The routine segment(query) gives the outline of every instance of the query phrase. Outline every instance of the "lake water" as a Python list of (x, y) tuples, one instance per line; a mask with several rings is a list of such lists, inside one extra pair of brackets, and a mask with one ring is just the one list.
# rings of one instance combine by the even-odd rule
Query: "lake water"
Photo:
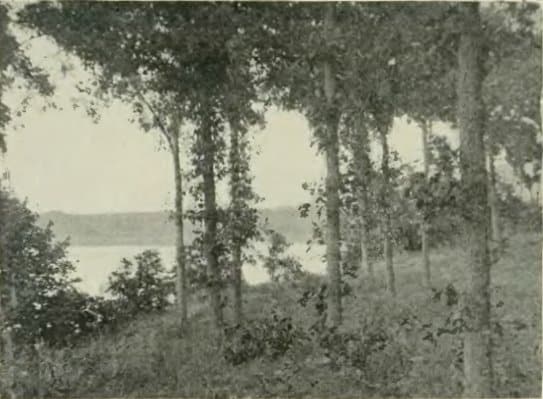
[[(174, 264), (175, 254), (175, 246), (151, 246), (147, 247), (137, 246), (70, 246), (68, 254), (68, 258), (73, 261), (76, 268), (76, 276), (82, 279), (78, 286), (81, 290), (94, 295), (103, 295), (105, 290), (109, 274), (120, 266), (120, 260), (124, 257), (130, 259), (135, 255), (147, 249), (156, 249), (160, 254), (164, 265), (168, 270)], [(304, 269), (313, 273), (321, 274), (325, 273), (325, 263), (321, 260), (324, 253), (324, 247), (313, 247), (310, 252), (306, 252), (307, 248), (305, 244), (298, 243), (291, 246), (288, 253), (296, 257), (302, 264)], [(246, 264), (243, 268), (244, 278), (250, 284), (256, 284), (268, 281), (269, 276), (262, 266), (258, 264), (254, 266)]]

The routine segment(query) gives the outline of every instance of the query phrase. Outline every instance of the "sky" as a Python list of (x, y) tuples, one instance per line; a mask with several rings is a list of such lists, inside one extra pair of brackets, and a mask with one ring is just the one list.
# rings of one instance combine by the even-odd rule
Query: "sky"
[[(25, 127), (8, 133), (8, 151), (5, 158), (5, 163), (10, 173), (11, 187), (20, 198), (28, 198), (30, 207), (39, 212), (57, 210), (69, 213), (96, 213), (169, 210), (173, 204), (173, 168), (170, 153), (160, 145), (158, 132), (143, 133), (136, 124), (129, 123), (130, 111), (124, 104), (118, 103), (103, 112), (100, 122), (96, 124), (80, 110), (66, 109), (61, 111), (32, 109), (21, 119)], [(311, 132), (304, 117), (297, 113), (272, 110), (266, 114), (267, 125), (264, 129), (253, 132), (252, 170), (254, 177), (254, 190), (265, 199), (261, 207), (296, 206), (309, 199), (301, 186), (303, 182), (315, 181), (325, 176), (324, 160), (311, 145)], [(391, 145), (406, 162), (417, 162), (421, 155), (421, 135), (418, 129), (402, 120), (397, 120), (391, 136)], [(223, 183), (218, 189), (219, 199), (227, 202), (226, 187)]]
[[(27, 42), (27, 52), (32, 61), (49, 72), (56, 89), (54, 100), (60, 108), (43, 110), (43, 100), (35, 97), (26, 113), (14, 120), (7, 132), (8, 151), (2, 162), (9, 171), (11, 187), (20, 198), (27, 198), (29, 206), (37, 212), (58, 211), (70, 213), (95, 213), (153, 211), (171, 209), (173, 205), (173, 168), (169, 153), (161, 147), (158, 132), (145, 133), (134, 123), (130, 122), (131, 112), (129, 106), (118, 101), (102, 109), (100, 123), (94, 123), (81, 108), (75, 109), (70, 105), (73, 98), (83, 96), (76, 89), (77, 82), (88, 81), (90, 76), (77, 60), (64, 54), (51, 42), (42, 38), (28, 40), (28, 32), (16, 31), (20, 39)], [(265, 129), (253, 131), (255, 153), (251, 156), (255, 192), (265, 198), (260, 207), (296, 206), (309, 199), (302, 187), (302, 183), (315, 181), (325, 176), (324, 160), (311, 145), (311, 132), (304, 117), (298, 113), (271, 109), (266, 115)], [(391, 147), (397, 151), (405, 162), (419, 162), (422, 154), (421, 133), (417, 127), (403, 119), (396, 119), (390, 138)], [(7, 104), (16, 109), (26, 91), (15, 88), (5, 94)], [(443, 124), (435, 126), (434, 133), (447, 135), (453, 143), (457, 142), (456, 133)], [(227, 186), (223, 183), (218, 186), (219, 203), (227, 201)]]

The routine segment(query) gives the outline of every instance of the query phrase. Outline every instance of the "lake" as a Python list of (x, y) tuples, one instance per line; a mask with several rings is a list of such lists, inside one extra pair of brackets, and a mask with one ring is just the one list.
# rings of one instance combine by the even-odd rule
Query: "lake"
[[(169, 246), (70, 246), (68, 253), (68, 257), (74, 264), (76, 268), (76, 276), (83, 280), (77, 285), (81, 290), (93, 295), (103, 295), (110, 273), (119, 267), (120, 261), (123, 257), (130, 259), (135, 255), (147, 249), (154, 249), (160, 253), (164, 265), (168, 270), (174, 264), (175, 254), (175, 246)], [(313, 247), (310, 252), (306, 252), (307, 248), (304, 243), (295, 243), (288, 249), (288, 254), (294, 256), (302, 263), (304, 270), (318, 274), (324, 274), (326, 265), (321, 259), (324, 252), (324, 247)], [(250, 284), (258, 284), (269, 280), (269, 276), (263, 267), (258, 265), (244, 265), (243, 270), (245, 280)], [(260, 246), (261, 254), (264, 247)]]

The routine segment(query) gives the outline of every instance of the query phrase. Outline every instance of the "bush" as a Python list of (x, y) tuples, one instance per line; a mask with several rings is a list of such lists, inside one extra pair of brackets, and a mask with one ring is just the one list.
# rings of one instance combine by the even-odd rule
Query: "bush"
[(286, 254), (287, 250), (291, 245), (282, 234), (272, 230), (267, 231), (269, 241), (268, 254), (259, 256), (264, 266), (269, 275), (272, 282), (281, 282), (292, 281), (302, 276), (302, 264), (295, 258)]
[(4, 191), (0, 191), (0, 211), (3, 224), (0, 233), (2, 245), (1, 252), (0, 272), (3, 284), (0, 289), (2, 303), (8, 305), (4, 309), (7, 317), (3, 326), (13, 332), (13, 336), (17, 344), (30, 344), (41, 341), (53, 345), (63, 345), (73, 342), (90, 330), (97, 319), (84, 310), (92, 307), (89, 297), (77, 291), (73, 284), (78, 280), (72, 277), (74, 266), (66, 257), (68, 241), (56, 242), (50, 222), (45, 228), (38, 225), (38, 215), (30, 211), (25, 204)]
[(274, 313), (270, 318), (263, 318), (247, 322), (245, 325), (238, 325), (225, 329), (226, 344), (223, 350), (224, 356), (227, 362), (233, 365), (238, 365), (264, 356), (274, 360), (282, 356), (291, 348), (305, 338), (305, 334), (300, 329), (295, 327), (290, 317), (281, 317)]
[(146, 250), (134, 257), (135, 263), (125, 258), (122, 259), (120, 268), (112, 273), (109, 278), (107, 292), (111, 293), (115, 300), (118, 301), (119, 311), (129, 317), (133, 317), (137, 314), (142, 313), (159, 312), (165, 309), (168, 304), (167, 298), (173, 291), (173, 286), (170, 278), (167, 276), (158, 252), (153, 250)]

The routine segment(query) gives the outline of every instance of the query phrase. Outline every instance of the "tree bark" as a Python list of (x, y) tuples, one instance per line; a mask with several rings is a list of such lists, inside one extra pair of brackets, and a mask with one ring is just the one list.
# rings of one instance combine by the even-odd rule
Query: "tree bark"
[(460, 134), (460, 162), (464, 205), (463, 213), (467, 254), (466, 277), (468, 284), (464, 297), (467, 319), (467, 330), (464, 336), (464, 397), (492, 397), (493, 377), (491, 351), (490, 304), (490, 263), (488, 245), (489, 231), (489, 219), (487, 191), (488, 183), (486, 173), (483, 137), (484, 129), (484, 108), (481, 91), (483, 78), (481, 41), (482, 33), (478, 3), (467, 3), (459, 5), (462, 16), (462, 28), (458, 52), (458, 119)]
[(238, 244), (233, 250), (234, 273), (233, 280), (234, 302), (234, 320), (237, 325), (241, 325), (243, 322), (243, 314), (242, 291), (242, 276), (241, 253), (241, 249)]
[[(429, 254), (429, 239), (428, 234), (429, 226), (424, 215), (425, 211), (423, 211), (421, 223), (421, 232), (422, 254), (424, 277), (424, 282), (426, 287), (431, 287), (431, 270)], [(431, 122), (425, 121), (421, 123), (423, 150), (424, 178), (427, 184), (429, 180), (429, 152), (428, 141), (431, 134)]]
[[(541, 226), (543, 226), (543, 170), (540, 173), (540, 178), (538, 194), (538, 205), (541, 210)], [(541, 86), (540, 101), (540, 120), (543, 121), (543, 85)], [(541, 161), (541, 165), (543, 165), (543, 137), (541, 137), (541, 143), (539, 144), (541, 148), (540, 147), (542, 157)], [(539, 135), (543, 135), (542, 127), (540, 122), (539, 130)]]
[(180, 323), (182, 329), (188, 321), (188, 296), (186, 270), (186, 262), (184, 238), (183, 203), (183, 196), (182, 173), (180, 160), (179, 131), (174, 131), (170, 137), (171, 143), (171, 150), (173, 158), (175, 187), (175, 214), (176, 236), (176, 260), (177, 264), (176, 273), (176, 297)]
[[(327, 112), (327, 140), (325, 148), (327, 169), (326, 182), (326, 213), (327, 217), (326, 244), (327, 272), (329, 281), (328, 292), (328, 316), (331, 326), (341, 325), (342, 317), (341, 281), (340, 256), (340, 200), (339, 195), (340, 181), (339, 158), (338, 114), (339, 110), (335, 107), (335, 95), (336, 83), (331, 59), (324, 60), (324, 90), (326, 98)], [(326, 5), (325, 24), (325, 30), (326, 40), (328, 45), (332, 39), (335, 14), (335, 4), (330, 2)]]
[[(11, 329), (3, 328), (2, 333), (3, 342), (4, 346), (3, 361), (7, 371), (6, 376), (6, 388), (7, 394), (10, 399), (15, 399), (18, 397), (16, 387), (15, 345)], [(16, 303), (17, 302), (15, 289), (12, 284), (9, 284), (9, 295), (10, 299), (9, 308), (9, 312), (14, 312)], [(7, 322), (6, 314), (6, 310), (2, 308), (3, 314), (3, 318), (2, 322)]]
[[(234, 226), (234, 231), (231, 232), (232, 236), (232, 248), (233, 274), (232, 285), (234, 297), (234, 319), (236, 324), (241, 325), (243, 320), (242, 297), (242, 245), (238, 232)], [(241, 214), (239, 193), (240, 175), (239, 166), (241, 154), (240, 151), (240, 142), (239, 131), (234, 124), (231, 124), (231, 146), (230, 159), (231, 177), (230, 190), (232, 211), (236, 220), (240, 218)]]
[[(8, 270), (6, 259), (6, 233), (5, 229), (7, 220), (7, 200), (2, 192), (0, 192), (0, 265), (1, 275), (5, 277), (0, 281), (0, 325), (3, 351), (2, 356), (2, 363), (7, 371), (6, 376), (5, 385), (2, 389), (10, 399), (16, 399), (17, 395), (15, 387), (15, 367), (14, 362), (15, 358), (14, 354), (15, 350), (11, 329), (5, 328), (8, 320), (8, 312), (13, 311), (13, 306), (16, 302), (16, 294), (12, 287), (12, 277)], [(7, 305), (3, 303), (4, 298), (9, 298)], [(0, 190), (4, 190), (1, 187), (1, 177), (0, 180)]]
[(368, 210), (368, 187), (370, 183), (370, 173), (371, 167), (369, 155), (369, 143), (368, 132), (362, 124), (360, 118), (356, 118), (355, 137), (352, 144), (353, 156), (355, 164), (355, 171), (357, 178), (357, 190), (356, 194), (359, 212), (358, 218), (361, 254), (360, 265), (360, 271), (367, 270), (370, 282), (374, 283), (374, 273), (373, 264), (369, 258), (369, 247), (368, 243), (369, 237)]
[(491, 225), (491, 233), (492, 241), (497, 244), (501, 241), (501, 231), (499, 219), (499, 211), (497, 194), (496, 189), (496, 178), (495, 163), (493, 154), (489, 150), (488, 155), (488, 170), (489, 174), (488, 185), (488, 199), (490, 211)]
[(216, 199), (215, 176), (214, 166), (215, 162), (215, 146), (213, 140), (213, 134), (210, 127), (206, 126), (202, 131), (203, 151), (203, 183), (204, 205), (204, 218), (205, 228), (203, 240), (204, 251), (204, 255), (207, 265), (207, 273), (211, 303), (215, 327), (219, 333), (223, 325), (223, 312), (221, 300), (221, 277), (218, 260), (217, 245), (217, 210)]
[(388, 126), (382, 128), (381, 132), (382, 154), (382, 163), (381, 167), (383, 179), (383, 185), (381, 195), (381, 200), (383, 212), (382, 226), (383, 242), (383, 252), (385, 261), (387, 276), (387, 288), (394, 297), (396, 295), (395, 278), (393, 259), (393, 253), (391, 223), (390, 206), (389, 201), (390, 189), (389, 191), (390, 181), (389, 150), (387, 136), (389, 128)]

